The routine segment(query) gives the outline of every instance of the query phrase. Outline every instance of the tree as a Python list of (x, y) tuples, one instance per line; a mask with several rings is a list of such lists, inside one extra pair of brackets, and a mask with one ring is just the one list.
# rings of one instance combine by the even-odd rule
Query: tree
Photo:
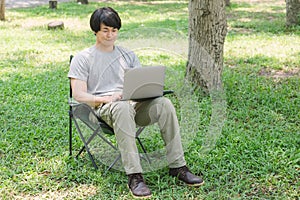
[(189, 49), (186, 73), (187, 78), (193, 82), (196, 86), (200, 86), (204, 91), (209, 92), (213, 90), (218, 90), (222, 85), (221, 77), (223, 66), (223, 55), (224, 43), (227, 32), (227, 25), (225, 13), (225, 1), (215, 0), (190, 0), (189, 5)]
[(230, 6), (230, 0), (225, 0), (225, 4), (226, 6)]
[(3, 20), (1, 21), (5, 20), (5, 0), (0, 0), (0, 20)]
[(78, 3), (84, 4), (88, 4), (88, 0), (77, 0)]
[(300, 0), (286, 0), (286, 25), (289, 26), (299, 25), (300, 23)]

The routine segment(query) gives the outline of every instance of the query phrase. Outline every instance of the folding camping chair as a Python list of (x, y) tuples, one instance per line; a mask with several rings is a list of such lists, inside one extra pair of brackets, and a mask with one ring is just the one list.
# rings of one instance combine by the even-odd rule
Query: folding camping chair
[[(70, 105), (69, 112), (69, 145), (70, 155), (72, 155), (72, 122), (74, 122), (76, 128), (83, 143), (82, 147), (77, 154), (76, 157), (77, 159), (81, 153), (82, 153), (85, 149), (95, 169), (98, 169), (95, 159), (90, 150), (89, 145), (94, 138), (98, 136), (115, 151), (118, 151), (117, 147), (105, 136), (114, 134), (114, 130), (108, 125), (99, 117), (98, 117), (94, 111), (89, 105), (82, 103), (74, 103), (70, 101), (69, 104)], [(136, 138), (140, 146), (145, 154), (145, 158), (150, 164), (151, 162), (148, 156), (146, 150), (139, 137), (138, 137), (145, 127), (139, 127), (136, 132)], [(92, 132), (88, 138), (84, 137), (84, 134), (81, 129), (79, 125), (79, 121), (83, 122), (90, 130)], [(119, 152), (118, 155), (114, 160), (109, 166), (107, 170), (111, 169), (121, 157)], [(71, 88), (70, 93), (71, 95)]]
[[(113, 144), (113, 142), (106, 138), (107, 135), (114, 135), (114, 131), (112, 127), (111, 127), (104, 121), (98, 116), (96, 114), (92, 108), (86, 104), (82, 103), (74, 102), (72, 99), (72, 89), (70, 83), (69, 102), (69, 151), (70, 157), (72, 154), (72, 122), (74, 122), (77, 131), (83, 143), (82, 148), (77, 152), (76, 159), (85, 149), (95, 169), (98, 169), (95, 159), (93, 155), (90, 150), (89, 146), (93, 139), (98, 136), (99, 137), (115, 151), (118, 151), (117, 146)], [(138, 127), (136, 133), (136, 139), (143, 152), (146, 155), (140, 157), (144, 159), (150, 163), (151, 161), (147, 154), (147, 152), (139, 137), (141, 133), (146, 127)], [(83, 122), (83, 123), (91, 132), (90, 136), (86, 138), (83, 133), (79, 125), (79, 122)], [(116, 157), (111, 163), (107, 169), (107, 171), (111, 169), (117, 162), (121, 158), (121, 154), (119, 152)], [(164, 91), (164, 95), (174, 93), (170, 90)], [(70, 63), (73, 57), (71, 54), (70, 59)]]

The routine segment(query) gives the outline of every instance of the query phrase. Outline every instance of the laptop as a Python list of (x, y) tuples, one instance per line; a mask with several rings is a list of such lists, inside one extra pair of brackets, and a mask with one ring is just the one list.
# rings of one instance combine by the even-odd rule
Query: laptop
[(124, 77), (124, 81), (123, 90), (122, 100), (141, 100), (158, 97), (163, 96), (164, 83), (165, 75), (165, 66), (147, 66), (143, 67), (135, 68), (125, 71)]

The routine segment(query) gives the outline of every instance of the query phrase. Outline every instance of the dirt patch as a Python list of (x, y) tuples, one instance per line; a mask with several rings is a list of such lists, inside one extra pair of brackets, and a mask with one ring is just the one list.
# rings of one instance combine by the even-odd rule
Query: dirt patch
[(273, 78), (285, 78), (296, 77), (296, 76), (300, 77), (300, 70), (299, 68), (291, 69), (276, 70), (267, 68), (262, 68), (264, 69), (260, 70), (259, 75), (262, 76)]
[(48, 191), (42, 192), (38, 194), (34, 195), (28, 195), (21, 193), (22, 194), (12, 195), (13, 199), (32, 200), (38, 200), (45, 199), (43, 200), (50, 199), (87, 199), (87, 198), (95, 196), (97, 193), (97, 189), (95, 186), (91, 185), (78, 185), (80, 186), (70, 188), (68, 189), (64, 188), (60, 190), (54, 191)]

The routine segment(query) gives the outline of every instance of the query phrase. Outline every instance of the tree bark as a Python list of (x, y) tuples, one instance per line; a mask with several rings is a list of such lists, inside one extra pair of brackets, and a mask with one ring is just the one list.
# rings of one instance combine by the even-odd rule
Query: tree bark
[(52, 9), (57, 9), (57, 0), (49, 0), (49, 8)]
[(288, 27), (291, 26), (299, 25), (300, 23), (300, 0), (286, 0), (286, 24)]
[(84, 4), (88, 4), (88, 0), (77, 0), (78, 3)]
[(223, 68), (223, 59), (224, 43), (227, 32), (227, 25), (225, 13), (225, 1), (215, 0), (190, 0), (189, 5), (189, 47), (188, 60), (186, 74), (187, 78), (193, 82), (196, 86), (200, 86), (204, 92), (209, 92), (213, 90), (217, 90), (222, 87), (221, 75)]
[(5, 0), (0, 0), (0, 20), (3, 21), (5, 20)]
[(225, 4), (226, 6), (230, 6), (230, 0), (225, 0)]

